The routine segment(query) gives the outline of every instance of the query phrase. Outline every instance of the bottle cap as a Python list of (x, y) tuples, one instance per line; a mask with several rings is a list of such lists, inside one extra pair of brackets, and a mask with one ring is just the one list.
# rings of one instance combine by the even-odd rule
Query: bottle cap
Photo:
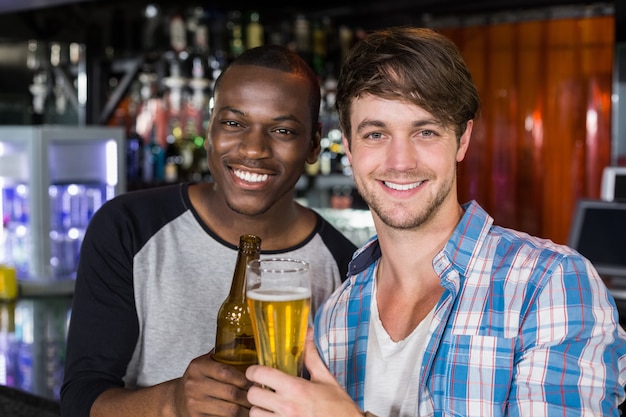
[(251, 234), (245, 234), (240, 236), (240, 247), (243, 251), (247, 253), (253, 251), (259, 251), (261, 244), (261, 238), (255, 235)]

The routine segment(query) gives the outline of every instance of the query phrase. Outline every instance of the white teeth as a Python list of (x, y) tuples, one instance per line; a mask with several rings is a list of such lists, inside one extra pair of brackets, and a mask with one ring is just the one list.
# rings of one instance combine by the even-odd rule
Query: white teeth
[(239, 178), (247, 182), (257, 183), (267, 181), (270, 175), (266, 174), (260, 174), (252, 173), (248, 171), (237, 170), (233, 170), (234, 174)]
[(416, 188), (417, 187), (423, 183), (423, 181), (417, 182), (418, 183), (404, 184), (399, 184), (385, 181), (384, 184), (388, 187), (395, 190), (404, 191)]

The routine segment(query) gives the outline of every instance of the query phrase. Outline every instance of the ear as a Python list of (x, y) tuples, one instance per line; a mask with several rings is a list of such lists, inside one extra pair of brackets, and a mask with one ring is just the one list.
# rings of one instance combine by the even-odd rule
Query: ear
[(469, 146), (473, 125), (474, 120), (469, 120), (466, 127), (465, 131), (462, 135), (459, 141), (459, 146), (457, 150), (456, 159), (457, 162), (461, 162), (464, 159)]
[(321, 149), (321, 143), (320, 145), (321, 137), (321, 131), (322, 127), (321, 123), (318, 123), (314, 133), (311, 139), (310, 148), (307, 155), (306, 160), (307, 164), (314, 164), (318, 159)]
[(352, 164), (352, 156), (350, 146), (350, 144), (347, 138), (343, 132), (342, 134), (342, 141), (345, 154), (346, 155), (348, 159), (350, 164)]

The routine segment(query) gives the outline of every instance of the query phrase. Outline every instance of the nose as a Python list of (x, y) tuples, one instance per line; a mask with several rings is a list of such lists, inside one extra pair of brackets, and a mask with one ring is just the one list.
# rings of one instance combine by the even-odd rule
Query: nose
[(252, 127), (247, 131), (239, 145), (239, 151), (248, 158), (253, 159), (258, 159), (266, 157), (271, 154), (271, 148), (270, 144), (271, 138), (269, 134), (260, 128)]
[(386, 154), (386, 164), (390, 168), (400, 171), (414, 169), (417, 164), (417, 152), (411, 139), (407, 137), (395, 137), (389, 141)]

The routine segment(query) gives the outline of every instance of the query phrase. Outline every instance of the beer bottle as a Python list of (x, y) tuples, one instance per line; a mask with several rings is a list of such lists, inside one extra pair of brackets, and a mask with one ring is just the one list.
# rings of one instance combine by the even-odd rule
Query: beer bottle
[(230, 291), (220, 308), (218, 314), (214, 360), (234, 366), (244, 372), (247, 367), (258, 362), (253, 333), (252, 323), (247, 304), (246, 295), (246, 266), (249, 261), (259, 258), (261, 241), (259, 237), (249, 234), (243, 234), (240, 239), (237, 258)]

